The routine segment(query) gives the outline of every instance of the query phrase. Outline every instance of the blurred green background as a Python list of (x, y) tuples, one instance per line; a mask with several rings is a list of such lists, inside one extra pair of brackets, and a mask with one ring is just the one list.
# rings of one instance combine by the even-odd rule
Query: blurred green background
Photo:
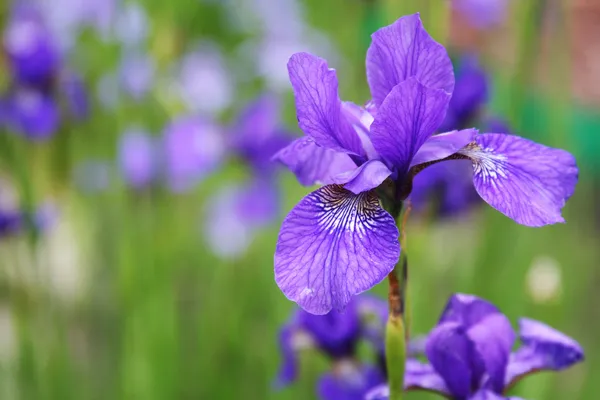
[[(148, 13), (149, 36), (144, 49), (155, 59), (157, 72), (150, 96), (139, 102), (124, 97), (113, 107), (104, 107), (98, 98), (104, 72), (114, 70), (123, 55), (121, 46), (90, 29), (82, 31), (68, 62), (83, 75), (90, 96), (91, 112), (86, 122), (65, 122), (56, 136), (45, 142), (32, 142), (21, 136), (1, 133), (1, 174), (12, 182), (22, 206), (29, 209), (49, 198), (59, 209), (54, 225), (45, 232), (3, 238), (0, 244), (0, 399), (315, 399), (315, 382), (327, 363), (317, 355), (304, 356), (301, 378), (295, 385), (276, 393), (271, 387), (280, 359), (276, 333), (295, 307), (278, 289), (273, 278), (273, 255), (279, 222), (257, 233), (244, 255), (224, 260), (213, 254), (202, 236), (203, 208), (210, 194), (227, 183), (244, 180), (248, 173), (241, 163), (231, 162), (201, 182), (192, 192), (172, 194), (160, 189), (136, 193), (117, 179), (106, 191), (84, 191), (72, 179), (78, 164), (87, 160), (115, 160), (119, 136), (128, 125), (139, 124), (157, 135), (182, 108), (159, 79), (192, 43), (209, 41), (220, 48), (234, 77), (232, 103), (216, 113), (217, 120), (228, 122), (245, 103), (271, 85), (251, 63), (264, 55), (251, 45), (261, 38), (261, 28), (243, 23), (255, 13), (288, 10), (292, 2), (259, 0), (244, 8), (241, 1), (149, 0), (138, 2)], [(414, 333), (426, 333), (434, 324), (449, 294), (456, 292), (474, 293), (496, 303), (514, 322), (520, 315), (542, 320), (578, 340), (586, 351), (587, 361), (563, 373), (535, 375), (519, 384), (513, 394), (530, 399), (596, 399), (600, 384), (593, 377), (600, 369), (599, 349), (600, 219), (597, 209), (597, 182), (600, 178), (597, 99), (572, 96), (573, 64), (578, 61), (571, 56), (573, 18), (569, 8), (572, 2), (513, 1), (503, 26), (490, 30), (469, 30), (461, 16), (450, 12), (444, 0), (412, 1), (307, 0), (298, 2), (304, 13), (302, 22), (320, 33), (315, 42), (332, 54), (323, 54), (338, 71), (342, 97), (362, 104), (369, 97), (364, 72), (364, 56), (371, 32), (409, 12), (420, 11), (429, 32), (457, 52), (477, 49), (493, 77), (494, 87), (491, 111), (507, 118), (514, 133), (571, 151), (577, 156), (581, 170), (577, 192), (563, 211), (568, 224), (536, 229), (522, 227), (488, 207), (479, 207), (465, 218), (435, 221), (413, 215), (407, 230), (410, 262)], [(280, 183), (284, 196), (279, 221), (310, 189), (299, 186), (290, 172), (283, 172)], [(291, 90), (283, 88), (284, 124), (298, 134)], [(427, 399), (435, 396), (410, 393), (408, 399)], [(385, 283), (372, 291), (385, 295)], [(5, 19), (10, 6), (3, 2)], [(587, 39), (600, 41), (598, 34)]]

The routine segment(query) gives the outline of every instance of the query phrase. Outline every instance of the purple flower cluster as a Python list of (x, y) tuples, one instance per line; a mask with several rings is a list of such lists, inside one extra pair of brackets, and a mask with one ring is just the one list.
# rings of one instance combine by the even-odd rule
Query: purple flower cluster
[(255, 230), (271, 222), (278, 213), (279, 195), (276, 179), (276, 164), (270, 161), (271, 157), (290, 142), (292, 136), (280, 126), (278, 100), (270, 95), (263, 95), (247, 105), (239, 114), (238, 118), (229, 126), (222, 126), (207, 118), (189, 115), (176, 118), (164, 129), (162, 138), (156, 139), (138, 128), (129, 130), (122, 136), (119, 146), (118, 158), (121, 174), (129, 186), (138, 190), (162, 181), (174, 193), (188, 192), (230, 158), (238, 158), (250, 169), (250, 179), (242, 184), (227, 185), (209, 199), (204, 220), (205, 235), (213, 251), (221, 256), (235, 256), (245, 250)]
[(46, 139), (56, 132), (60, 125), (62, 111), (59, 106), (60, 101), (64, 98), (67, 113), (77, 118), (84, 118), (88, 111), (88, 102), (84, 86), (79, 76), (67, 68), (64, 62), (64, 58), (40, 10), (28, 3), (17, 3), (13, 8), (3, 36), (3, 48), (7, 58), (11, 80), (7, 92), (0, 96), (0, 124), (11, 130), (21, 133), (32, 139)]
[[(516, 351), (512, 351), (517, 336), (513, 330), (510, 321), (493, 304), (472, 295), (456, 294), (450, 298), (436, 326), (427, 336), (424, 351), (429, 363), (424, 363), (416, 359), (408, 359), (406, 365), (405, 390), (424, 390), (436, 392), (448, 398), (459, 400), (517, 400), (517, 397), (507, 397), (506, 391), (527, 375), (542, 371), (561, 371), (583, 360), (584, 356), (581, 346), (571, 338), (556, 330), (540, 322), (525, 318), (519, 319), (519, 331), (518, 335), (521, 345)], [(389, 388), (385, 386), (374, 389), (366, 398), (372, 400), (383, 400), (388, 398)]]
[(382, 363), (368, 364), (361, 362), (357, 354), (357, 347), (363, 340), (375, 345), (376, 354), (380, 358), (383, 345), (383, 332), (387, 315), (387, 303), (377, 298), (365, 295), (354, 298), (349, 304), (344, 313), (333, 311), (325, 315), (313, 315), (299, 308), (280, 331), (279, 342), (283, 360), (275, 385), (281, 387), (289, 384), (296, 380), (298, 374), (299, 352), (313, 347), (328, 357), (332, 364), (331, 372), (324, 374), (318, 382), (317, 392), (320, 399), (327, 400), (362, 400), (369, 391), (385, 382), (385, 368)]
[(542, 226), (564, 221), (560, 210), (573, 193), (578, 177), (578, 170), (573, 156), (564, 150), (550, 148), (516, 136), (498, 133), (480, 133), (475, 129), (455, 130), (435, 135), (444, 122), (455, 85), (452, 65), (444, 47), (434, 41), (423, 28), (419, 14), (402, 17), (393, 24), (375, 32), (366, 58), (367, 78), (373, 99), (364, 108), (339, 99), (336, 73), (321, 58), (305, 53), (294, 54), (287, 65), (294, 92), (299, 126), (306, 135), (278, 153), (275, 158), (289, 167), (303, 184), (321, 183), (326, 185), (308, 195), (291, 211), (282, 224), (275, 252), (275, 279), (283, 293), (311, 314), (326, 314), (332, 309), (343, 310), (354, 295), (369, 289), (386, 277), (396, 265), (400, 254), (399, 235), (394, 219), (401, 204), (411, 193), (414, 177), (423, 169), (441, 161), (460, 159), (472, 164), (472, 183), (480, 197), (490, 205), (518, 223), (528, 226)]

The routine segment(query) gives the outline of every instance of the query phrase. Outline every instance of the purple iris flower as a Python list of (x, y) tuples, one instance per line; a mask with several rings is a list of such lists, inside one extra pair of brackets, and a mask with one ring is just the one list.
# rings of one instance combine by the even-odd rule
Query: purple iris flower
[(279, 191), (277, 187), (276, 164), (271, 161), (271, 157), (290, 142), (291, 135), (280, 126), (280, 112), (278, 99), (271, 95), (264, 95), (251, 102), (240, 112), (238, 117), (228, 130), (228, 147), (231, 153), (243, 161), (252, 170), (252, 177), (249, 182), (226, 187), (216, 195), (208, 204), (205, 220), (206, 237), (213, 250), (222, 257), (234, 257), (245, 251), (257, 229), (267, 225), (277, 217), (279, 210)]
[(315, 348), (327, 356), (333, 363), (332, 371), (325, 374), (319, 380), (317, 390), (319, 398), (326, 400), (361, 400), (369, 390), (385, 381), (385, 372), (379, 367), (361, 363), (357, 358), (357, 346), (373, 329), (383, 332), (387, 315), (380, 319), (380, 310), (387, 306), (383, 300), (368, 296), (354, 298), (343, 313), (333, 311), (325, 315), (314, 315), (300, 309), (296, 311), (292, 318), (280, 331), (279, 342), (283, 358), (283, 363), (280, 369), (276, 383), (279, 387), (287, 385), (296, 380), (298, 372), (298, 352), (308, 348)]
[(71, 115), (77, 119), (84, 119), (88, 117), (90, 107), (88, 95), (83, 79), (76, 73), (69, 71), (65, 71), (61, 74), (60, 81), (60, 87), (59, 87), (61, 94), (63, 94), (69, 109)]
[(45, 25), (41, 15), (37, 9), (28, 4), (19, 4), (14, 8), (7, 26), (4, 32), (3, 41), (4, 48), (15, 80), (20, 84), (39, 86), (47, 86), (60, 66), (60, 55), (55, 45), (50, 31)]
[(342, 310), (354, 295), (369, 289), (386, 277), (394, 267), (400, 255), (399, 236), (394, 217), (381, 207), (380, 201), (397, 206), (410, 195), (413, 177), (426, 166), (447, 159), (464, 159), (472, 161), (474, 186), (480, 196), (491, 205), (520, 224), (536, 227), (563, 221), (560, 210), (574, 191), (578, 173), (574, 157), (566, 151), (550, 148), (513, 135), (495, 134), (479, 134), (475, 128), (434, 135), (444, 120), (454, 85), (452, 65), (444, 47), (434, 41), (423, 28), (419, 14), (402, 17), (393, 24), (374, 33), (372, 43), (367, 53), (367, 76), (373, 100), (367, 109), (339, 100), (336, 74), (324, 60), (304, 52), (291, 56), (288, 66), (295, 97), (299, 126), (306, 134), (274, 157), (291, 168), (302, 183), (323, 183), (327, 185), (311, 193), (292, 209), (282, 224), (275, 252), (275, 279), (283, 293), (310, 313), (325, 314), (333, 309)]
[(157, 152), (156, 145), (152, 137), (145, 131), (138, 129), (128, 129), (121, 138), (119, 148), (118, 160), (122, 174), (127, 184), (136, 189), (140, 189), (145, 187), (152, 183), (156, 176), (157, 168)]
[(57, 130), (60, 123), (60, 116), (58, 106), (52, 97), (34, 89), (18, 87), (14, 89), (2, 103), (4, 109), (4, 122), (10, 129), (23, 134), (31, 139), (38, 140), (49, 139)]
[(225, 154), (225, 144), (224, 135), (221, 128), (210, 120), (192, 116), (182, 116), (171, 122), (165, 129), (163, 140), (163, 149), (167, 184), (174, 192), (180, 192), (188, 190), (216, 168), (222, 161)]
[[(424, 363), (410, 358), (406, 363), (405, 384), (406, 390), (425, 390), (437, 392), (449, 398), (459, 400), (516, 400), (516, 397), (506, 397), (505, 392), (526, 375), (545, 370), (557, 371), (565, 369), (583, 360), (584, 356), (582, 348), (576, 341), (560, 332), (538, 321), (522, 318), (519, 322), (519, 337), (521, 345), (517, 350), (511, 353), (516, 337), (509, 320), (493, 304), (472, 295), (456, 294), (451, 297), (437, 325), (428, 336), (425, 347), (425, 353), (430, 363)], [(368, 398), (380, 400), (387, 399), (387, 387), (376, 388)]]
[(139, 101), (143, 99), (151, 89), (154, 81), (155, 65), (153, 58), (151, 56), (140, 53), (133, 52), (125, 55), (122, 61), (120, 72), (120, 82), (126, 93), (128, 93), (134, 100)]

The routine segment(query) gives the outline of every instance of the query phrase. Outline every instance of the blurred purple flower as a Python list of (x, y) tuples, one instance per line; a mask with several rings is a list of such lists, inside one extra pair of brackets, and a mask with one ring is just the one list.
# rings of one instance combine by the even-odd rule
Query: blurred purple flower
[(13, 8), (3, 35), (3, 45), (15, 80), (20, 84), (48, 87), (60, 66), (60, 55), (53, 41), (52, 35), (45, 25), (41, 14), (31, 4), (21, 3)]
[(60, 78), (60, 84), (59, 89), (66, 101), (71, 115), (77, 119), (86, 119), (89, 115), (89, 101), (88, 94), (83, 81), (81, 77), (75, 73), (70, 71), (63, 71)]
[(184, 56), (180, 62), (177, 79), (177, 90), (181, 99), (189, 111), (213, 114), (217, 113), (228, 107), (233, 100), (234, 88), (234, 83), (223, 58), (216, 46), (208, 45), (203, 45), (199, 49)]
[[(492, 399), (496, 400), (517, 399), (513, 397), (506, 397), (505, 391), (526, 375), (545, 370), (557, 371), (565, 369), (583, 360), (584, 356), (583, 351), (579, 344), (569, 337), (540, 322), (524, 318), (519, 321), (519, 337), (522, 345), (515, 352), (511, 352), (516, 336), (508, 319), (492, 304), (475, 296), (460, 294), (451, 296), (437, 325), (428, 336), (425, 352), (430, 364), (408, 359), (405, 376), (405, 390), (430, 390), (452, 399), (479, 400)], [(381, 400), (387, 399), (386, 388), (377, 388), (369, 398)]]
[(6, 97), (2, 103), (4, 110), (4, 122), (10, 129), (22, 134), (31, 139), (38, 140), (43, 140), (47, 139), (55, 133), (59, 127), (60, 119), (59, 110), (55, 100), (50, 97), (32, 89), (21, 88), (17, 88)]
[(145, 131), (138, 129), (128, 129), (122, 136), (120, 140), (118, 156), (118, 161), (123, 178), (130, 186), (136, 189), (140, 189), (149, 185), (156, 178), (157, 168), (157, 151), (155, 143), (152, 137)]
[(275, 95), (266, 94), (249, 103), (240, 113), (237, 119), (230, 128), (230, 144), (233, 151), (241, 158), (258, 172), (264, 173), (273, 169), (277, 166), (271, 159), (275, 154), (290, 143), (292, 138), (291, 134), (282, 127), (280, 121), (280, 105), (279, 100)]
[(115, 35), (121, 44), (128, 48), (136, 48), (144, 43), (148, 35), (149, 26), (148, 16), (145, 8), (137, 2), (129, 2), (122, 5), (115, 21), (114, 27)]
[(235, 257), (243, 253), (249, 245), (256, 230), (270, 223), (277, 216), (279, 209), (279, 196), (275, 180), (271, 177), (263, 177), (259, 176), (240, 186), (228, 186), (219, 191), (208, 203), (204, 219), (205, 237), (212, 250), (218, 255), (225, 258)]
[(145, 54), (133, 52), (128, 52), (122, 60), (120, 71), (120, 82), (123, 88), (134, 100), (139, 101), (143, 99), (152, 88), (154, 82), (155, 68), (155, 64), (154, 59), (150, 56)]
[(164, 133), (163, 144), (164, 157), (167, 185), (174, 191), (181, 192), (189, 189), (217, 167), (222, 161), (225, 154), (225, 141), (224, 134), (221, 128), (211, 121), (193, 116), (184, 116), (176, 119), (167, 126)]
[[(435, 163), (452, 159), (470, 159), (473, 170), (473, 184), (480, 197), (493, 207), (520, 224), (533, 227), (564, 222), (560, 211), (574, 191), (579, 176), (575, 158), (567, 151), (551, 148), (513, 135), (497, 134), (479, 134), (476, 129), (465, 129), (434, 135), (444, 120), (455, 83), (452, 65), (444, 47), (434, 41), (424, 29), (418, 14), (406, 16), (374, 33), (367, 54), (367, 77), (373, 100), (369, 111), (339, 99), (336, 72), (329, 68), (326, 61), (307, 53), (295, 53), (287, 64), (294, 93), (299, 124), (306, 136), (293, 142), (280, 156), (279, 160), (305, 175), (298, 177), (301, 182), (315, 181), (329, 184), (305, 196), (290, 212), (281, 226), (275, 252), (275, 280), (282, 292), (308, 312), (322, 315), (333, 309), (341, 311), (353, 296), (371, 288), (385, 278), (397, 263), (400, 253), (399, 235), (394, 218), (382, 207), (379, 196), (396, 206), (410, 195), (414, 177), (425, 168)], [(341, 163), (351, 168), (338, 174)], [(299, 151), (313, 156), (303, 158)], [(336, 154), (336, 162), (332, 164), (332, 154)], [(324, 275), (333, 279), (318, 279)]]
[(313, 315), (299, 309), (295, 312), (290, 321), (281, 328), (279, 335), (279, 343), (283, 361), (276, 382), (276, 387), (283, 387), (295, 381), (298, 373), (298, 352), (307, 348), (315, 348), (328, 356), (333, 363), (333, 372), (323, 375), (318, 384), (318, 394), (321, 399), (328, 400), (349, 399), (347, 400), (363, 399), (368, 390), (385, 381), (385, 372), (379, 368), (361, 364), (356, 355), (358, 344), (373, 327), (368, 325), (376, 324), (379, 331), (383, 331), (387, 315), (381, 320), (380, 309), (385, 307), (386, 303), (382, 300), (369, 296), (360, 296), (350, 302), (344, 313), (333, 311), (324, 315)]
[(453, 7), (467, 18), (470, 24), (474, 27), (481, 29), (488, 29), (500, 24), (505, 20), (508, 7), (508, 0), (453, 0)]

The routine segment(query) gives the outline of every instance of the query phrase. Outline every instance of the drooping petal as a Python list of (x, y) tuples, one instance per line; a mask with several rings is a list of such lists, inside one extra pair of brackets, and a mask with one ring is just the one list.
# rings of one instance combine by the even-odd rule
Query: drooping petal
[(407, 170), (414, 156), (427, 139), (432, 135), (444, 118), (450, 96), (442, 90), (427, 88), (414, 78), (410, 78), (395, 86), (378, 110), (377, 117), (371, 127), (371, 139), (375, 148), (384, 161), (395, 168), (402, 174)]
[(295, 53), (288, 62), (288, 71), (293, 88), (299, 125), (305, 134), (311, 137), (321, 146), (334, 150), (353, 153), (359, 156), (364, 156), (365, 152), (362, 147), (360, 138), (342, 112), (342, 104), (338, 94), (338, 83), (335, 70), (329, 69), (326, 61), (322, 59), (307, 53)]
[(428, 359), (435, 370), (443, 379), (451, 395), (457, 398), (468, 398), (472, 388), (478, 384), (483, 376), (485, 369), (484, 363), (476, 349), (474, 344), (468, 336), (464, 326), (454, 322), (448, 322), (439, 325), (433, 329), (428, 338), (425, 351)]
[(274, 155), (272, 159), (280, 162), (288, 167), (296, 176), (299, 182), (303, 185), (308, 186), (316, 184), (326, 184), (333, 183), (333, 177), (345, 172), (356, 170), (356, 165), (347, 154), (322, 147), (315, 143), (313, 139), (308, 136), (297, 139)]
[(337, 369), (337, 374), (333, 373), (327, 373), (320, 378), (318, 385), (318, 395), (321, 400), (363, 400), (368, 392), (373, 388), (385, 382), (385, 378), (381, 372), (376, 368), (372, 366), (366, 365), (361, 366), (347, 363), (349, 365), (340, 365)]
[(578, 169), (574, 157), (566, 151), (545, 146), (517, 136), (498, 134), (483, 134), (476, 137), (476, 145), (466, 147), (459, 152), (473, 160), (474, 180), (475, 187), (480, 196), (491, 206), (522, 225), (537, 227), (565, 221), (560, 213), (567, 200), (573, 194), (578, 178)]
[(428, 138), (419, 149), (412, 160), (410, 167), (436, 160), (442, 159), (454, 154), (473, 141), (477, 134), (477, 129), (464, 129), (462, 130), (456, 130), (440, 134), (434, 135)]
[(524, 318), (519, 321), (520, 335), (522, 346), (511, 356), (506, 377), (506, 385), (510, 386), (527, 374), (542, 370), (552, 370), (556, 371), (568, 368), (584, 359), (584, 353), (582, 347), (573, 339), (541, 322)]
[(398, 241), (398, 231), (392, 217), (380, 207), (378, 198), (372, 192), (366, 192), (356, 195), (338, 185), (330, 185), (319, 189), (306, 196), (289, 214), (283, 222), (278, 239), (275, 254), (275, 279), (279, 287), (288, 298), (296, 302), (305, 310), (314, 314), (324, 314), (333, 309), (342, 311), (354, 295), (369, 289), (382, 280), (393, 268), (399, 258), (400, 248)]
[(443, 90), (451, 94), (454, 87), (454, 75), (451, 61), (444, 47), (433, 40), (423, 27), (419, 14), (413, 14), (399, 19), (391, 25), (380, 29), (372, 35), (372, 43), (368, 49), (366, 61), (367, 76), (373, 100), (378, 107), (382, 105), (386, 97), (396, 85), (413, 76), (426, 87)]
[(343, 184), (346, 189), (351, 191), (355, 194), (357, 194), (376, 188), (388, 177), (393, 173), (380, 160), (370, 160), (352, 171), (345, 172), (334, 177), (333, 182), (339, 184)]

